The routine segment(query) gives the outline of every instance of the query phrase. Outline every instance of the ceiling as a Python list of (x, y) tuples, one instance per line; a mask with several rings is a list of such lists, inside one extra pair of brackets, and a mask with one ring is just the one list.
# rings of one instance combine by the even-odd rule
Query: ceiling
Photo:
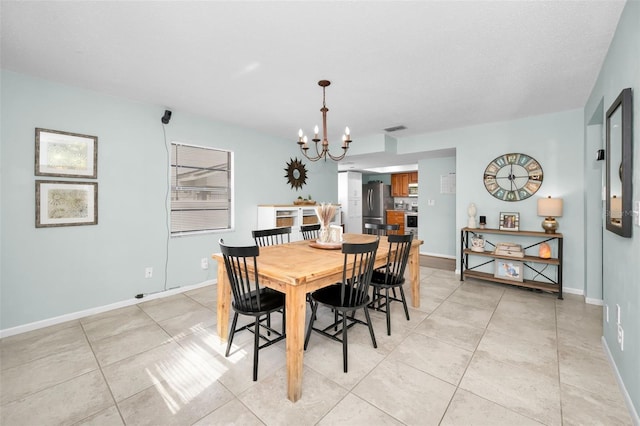
[[(183, 111), (246, 127), (296, 142), (300, 126), (308, 135), (321, 120), (322, 90), (316, 83), (322, 79), (332, 80), (326, 94), (330, 143), (337, 152), (344, 126), (350, 126), (354, 146), (363, 137), (384, 133), (385, 128), (402, 125), (407, 128), (390, 134), (402, 143), (402, 137), (451, 128), (505, 120), (583, 107), (596, 79), (623, 8), (625, 0), (537, 1), (284, 1), (117, 1), (1, 1), (1, 68), (156, 105), (173, 110), (175, 121)], [(416, 163), (415, 156), (392, 156), (386, 155), (347, 156), (340, 169), (355, 169)]]

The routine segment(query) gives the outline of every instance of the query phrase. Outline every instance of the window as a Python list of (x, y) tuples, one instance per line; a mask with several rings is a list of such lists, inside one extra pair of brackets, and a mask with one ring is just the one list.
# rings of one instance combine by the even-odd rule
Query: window
[(232, 167), (232, 152), (171, 142), (171, 235), (175, 236), (198, 232), (230, 229), (232, 225), (232, 193), (231, 189)]

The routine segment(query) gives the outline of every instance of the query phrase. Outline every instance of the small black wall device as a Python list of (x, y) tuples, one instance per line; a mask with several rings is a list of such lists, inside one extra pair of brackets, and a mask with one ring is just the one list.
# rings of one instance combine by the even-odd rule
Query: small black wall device
[(161, 119), (162, 123), (167, 124), (169, 123), (172, 113), (170, 110), (165, 110), (163, 117)]

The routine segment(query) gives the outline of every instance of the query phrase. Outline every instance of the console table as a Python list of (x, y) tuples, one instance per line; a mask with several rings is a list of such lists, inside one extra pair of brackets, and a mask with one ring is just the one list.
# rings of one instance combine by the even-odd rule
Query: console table
[[(549, 234), (544, 232), (524, 231), (509, 231), (505, 230), (470, 228), (466, 227), (461, 229), (460, 266), (460, 280), (464, 281), (465, 276), (499, 283), (540, 290), (554, 293), (558, 293), (558, 298), (563, 300), (562, 274), (563, 258), (563, 235), (559, 233)], [(518, 241), (529, 239), (533, 239), (530, 245), (523, 245), (523, 250), (525, 254), (524, 258), (495, 254), (493, 250), (500, 241), (492, 242), (485, 237), (485, 251), (473, 251), (470, 247), (471, 239), (478, 235), (495, 235), (495, 238), (509, 236), (518, 237)], [(507, 260), (513, 262), (522, 262), (523, 270), (530, 270), (535, 272), (534, 278), (520, 281), (498, 277), (491, 273), (480, 271), (476, 269), (494, 263), (498, 260)], [(546, 242), (555, 242), (558, 257), (552, 258), (543, 258), (526, 254), (526, 250)], [(471, 266), (469, 259), (473, 256), (479, 256), (478, 264)], [(545, 269), (551, 265), (555, 271), (554, 277)], [(537, 277), (543, 277), (548, 281), (536, 280)], [(487, 246), (491, 246), (491, 250), (486, 250)], [(535, 264), (545, 265), (540, 267)]]

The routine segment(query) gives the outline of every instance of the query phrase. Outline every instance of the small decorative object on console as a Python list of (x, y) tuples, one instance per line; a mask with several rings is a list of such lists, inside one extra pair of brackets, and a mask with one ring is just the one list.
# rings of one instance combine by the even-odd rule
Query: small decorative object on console
[(471, 244), (472, 242), (471, 250), (475, 252), (484, 252), (485, 242), (484, 238), (480, 235), (479, 234), (471, 238)]
[(481, 215), (479, 218), (479, 225), (480, 229), (485, 229), (486, 223), (486, 216)]
[(519, 231), (519, 213), (511, 212), (500, 212), (499, 229), (502, 230), (506, 230)]
[(500, 255), (513, 257), (524, 258), (524, 253), (521, 245), (513, 243), (498, 243), (495, 249), (494, 254), (496, 255)]
[(523, 263), (518, 261), (503, 260), (497, 259), (495, 262), (495, 266), (494, 277), (514, 281), (523, 282)]
[(476, 207), (474, 203), (471, 203), (468, 208), (467, 212), (469, 217), (467, 226), (470, 228), (477, 228), (475, 214), (476, 216), (477, 211)]
[(541, 243), (539, 247), (539, 256), (540, 258), (547, 259), (551, 258), (551, 249), (549, 244), (545, 243)]

